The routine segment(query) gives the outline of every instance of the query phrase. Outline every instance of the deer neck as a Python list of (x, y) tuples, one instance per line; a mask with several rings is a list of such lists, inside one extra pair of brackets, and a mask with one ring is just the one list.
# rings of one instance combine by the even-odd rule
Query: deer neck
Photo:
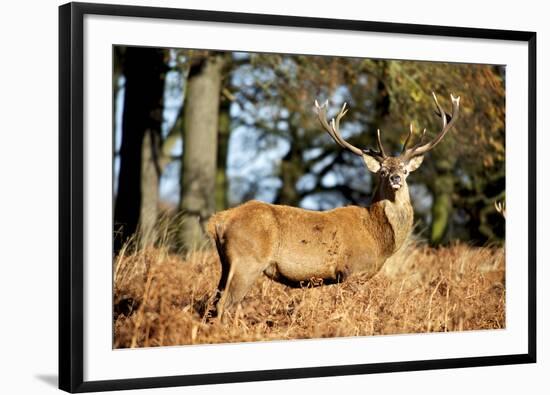
[(385, 188), (382, 184), (377, 188), (373, 196), (372, 205), (379, 208), (378, 212), (384, 217), (379, 219), (390, 226), (393, 237), (393, 252), (397, 251), (403, 244), (409, 235), (413, 224), (413, 209), (410, 200), (410, 196), (407, 184), (405, 182), (402, 187), (396, 191), (390, 188)]

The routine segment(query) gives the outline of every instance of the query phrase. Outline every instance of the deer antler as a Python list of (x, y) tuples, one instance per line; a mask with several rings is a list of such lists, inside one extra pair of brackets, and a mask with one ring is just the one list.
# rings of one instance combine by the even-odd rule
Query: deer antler
[(412, 132), (412, 123), (410, 129), (409, 134), (405, 142), (402, 152), (402, 156), (408, 159), (413, 158), (411, 157), (422, 155), (434, 148), (443, 138), (445, 135), (452, 127), (458, 118), (460, 102), (460, 97), (454, 97), (451, 93), (452, 109), (452, 115), (447, 114), (439, 103), (434, 92), (432, 92), (433, 98), (437, 108), (436, 114), (441, 117), (442, 123), (441, 131), (438, 134), (433, 140), (425, 144), (422, 144), (426, 131), (425, 128), (420, 140), (416, 145), (410, 148), (406, 147), (410, 139)]
[[(411, 138), (414, 133), (412, 121), (410, 124), (409, 132), (405, 141), (402, 149), (401, 154), (403, 154), (406, 152), (409, 141), (410, 143)], [(426, 132), (426, 128), (424, 128), (423, 132), (417, 145), (422, 143), (424, 139)]]
[(500, 214), (502, 215), (502, 217), (506, 218), (506, 211), (505, 202), (495, 201), (494, 203), (496, 211)]
[(362, 151), (365, 153), (371, 156), (376, 157), (381, 160), (382, 160), (387, 157), (387, 156), (382, 145), (381, 138), (381, 133), (380, 129), (377, 129), (377, 141), (378, 151), (368, 148)]
[(345, 141), (342, 136), (339, 129), (340, 120), (347, 112), (346, 103), (344, 103), (336, 118), (333, 118), (329, 124), (327, 120), (327, 115), (326, 113), (328, 102), (327, 100), (323, 105), (319, 105), (316, 99), (315, 104), (316, 110), (320, 123), (333, 139), (338, 144), (343, 148), (351, 152), (356, 155), (361, 156), (365, 153), (381, 160), (387, 157), (382, 145), (379, 128), (377, 131), (377, 142), (379, 151), (375, 151), (371, 149), (362, 150)]

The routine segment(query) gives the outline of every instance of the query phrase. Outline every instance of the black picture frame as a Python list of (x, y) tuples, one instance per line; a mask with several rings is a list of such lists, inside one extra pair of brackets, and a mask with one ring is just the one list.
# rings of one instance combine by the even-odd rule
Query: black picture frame
[[(69, 3), (59, 7), (59, 388), (69, 392), (83, 392), (255, 381), (422, 370), (530, 363), (536, 362), (536, 33), (532, 32), (377, 22), (287, 16), (134, 6), (80, 3)], [(83, 182), (84, 173), (83, 162), (84, 143), (83, 128), (83, 58), (84, 42), (83, 21), (86, 14), (212, 22), (329, 29), (482, 39), (519, 41), (528, 43), (528, 223), (529, 238), (528, 253), (528, 353), (521, 354), (366, 364), (204, 374), (97, 381), (83, 381), (83, 287), (84, 283), (83, 260), (84, 209)]]

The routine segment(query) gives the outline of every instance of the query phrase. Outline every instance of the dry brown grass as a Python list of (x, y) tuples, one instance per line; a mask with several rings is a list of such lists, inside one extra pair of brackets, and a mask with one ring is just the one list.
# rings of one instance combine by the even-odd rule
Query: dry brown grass
[(202, 318), (202, 313), (216, 287), (220, 273), (217, 254), (212, 250), (197, 252), (183, 258), (158, 248), (131, 254), (122, 254), (115, 262), (114, 283), (114, 347), (118, 348), (293, 339), (345, 336), (364, 336), (403, 333), (495, 329), (505, 327), (505, 261), (503, 248), (475, 248), (460, 243), (450, 247), (436, 249), (419, 245), (409, 245), (386, 263), (382, 271), (368, 281), (360, 276), (354, 276), (342, 284), (293, 289), (264, 278), (260, 279), (250, 291), (237, 311), (228, 313), (223, 322)]

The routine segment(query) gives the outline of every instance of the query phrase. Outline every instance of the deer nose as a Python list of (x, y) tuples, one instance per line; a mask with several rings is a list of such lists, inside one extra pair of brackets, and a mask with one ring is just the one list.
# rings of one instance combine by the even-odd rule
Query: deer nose
[(395, 174), (390, 176), (390, 181), (394, 184), (399, 184), (401, 181), (401, 177), (398, 175)]

